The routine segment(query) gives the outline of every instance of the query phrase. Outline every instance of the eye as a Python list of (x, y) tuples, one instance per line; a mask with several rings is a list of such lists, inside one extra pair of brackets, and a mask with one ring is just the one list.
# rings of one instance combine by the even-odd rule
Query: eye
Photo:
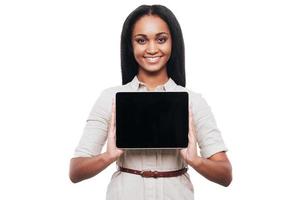
[(160, 44), (164, 43), (165, 41), (166, 43), (167, 38), (165, 37), (161, 37), (157, 39)]
[(140, 39), (136, 39), (136, 42), (140, 44), (145, 44), (146, 40), (142, 38), (138, 38)]

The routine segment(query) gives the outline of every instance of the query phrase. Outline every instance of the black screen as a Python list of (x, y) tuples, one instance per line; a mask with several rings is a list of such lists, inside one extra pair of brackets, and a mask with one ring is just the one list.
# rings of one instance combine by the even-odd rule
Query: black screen
[(116, 95), (116, 146), (119, 148), (183, 148), (187, 147), (188, 141), (188, 92), (118, 92)]

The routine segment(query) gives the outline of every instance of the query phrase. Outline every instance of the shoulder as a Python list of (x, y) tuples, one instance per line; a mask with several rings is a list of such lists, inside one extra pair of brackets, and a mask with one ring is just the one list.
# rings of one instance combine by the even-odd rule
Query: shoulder
[(132, 88), (131, 87), (128, 82), (128, 84), (122, 85), (114, 86), (107, 88), (106, 88), (103, 90), (102, 91), (99, 98), (101, 97), (101, 96), (109, 99), (112, 100), (114, 99), (116, 93), (119, 92), (126, 92), (131, 91)]
[(115, 98), (115, 94), (118, 92), (126, 91), (130, 91), (130, 87), (132, 87), (128, 84), (124, 85), (114, 86), (107, 88), (103, 89), (100, 93), (93, 107), (92, 111), (102, 112), (109, 113), (111, 112), (112, 104), (114, 102)]
[(194, 112), (201, 110), (203, 111), (206, 110), (210, 109), (209, 104), (208, 106), (207, 102), (203, 96), (200, 92), (196, 92), (192, 90), (185, 87), (184, 87), (177, 85), (175, 89), (175, 91), (184, 91), (188, 93), (189, 99), (189, 104), (193, 111)]
[(189, 94), (190, 99), (192, 103), (199, 103), (203, 102), (201, 103), (205, 102), (205, 100), (202, 94), (198, 92), (197, 92), (187, 89), (187, 90)]
[(184, 91), (182, 92), (187, 92), (189, 97), (189, 101), (191, 104), (195, 104), (204, 103), (206, 102), (201, 93), (197, 92), (194, 91), (182, 86), (178, 85), (177, 84), (174, 90), (175, 92)]

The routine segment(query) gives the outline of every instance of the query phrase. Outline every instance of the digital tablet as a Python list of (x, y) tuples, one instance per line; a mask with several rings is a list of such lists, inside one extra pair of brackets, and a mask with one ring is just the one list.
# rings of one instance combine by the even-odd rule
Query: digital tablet
[(188, 93), (186, 92), (118, 92), (116, 95), (116, 147), (123, 149), (158, 149), (162, 148), (166, 149), (181, 148), (186, 148), (188, 144)]

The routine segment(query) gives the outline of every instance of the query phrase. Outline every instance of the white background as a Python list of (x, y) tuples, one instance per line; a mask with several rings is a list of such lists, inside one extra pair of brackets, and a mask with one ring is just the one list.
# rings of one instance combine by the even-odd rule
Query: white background
[(211, 107), (229, 150), (228, 154), (233, 166), (233, 181), (228, 189), (208, 181), (191, 169), (190, 173), (195, 189), (195, 199), (299, 199), (299, 138), (300, 130), (299, 126), (300, 100), (299, 88), (300, 46), (300, 7), (297, 1), (256, 0), (246, 1), (163, 1), (88, 1), (64, 0), (40, 1), (36, 0), (20, 1), (9, 0), (0, 2), (0, 148), (1, 162), (0, 167), (1, 199), (105, 199), (106, 187), (115, 168), (114, 163), (95, 177), (73, 185), (68, 178), (69, 161), (81, 136), (85, 121), (93, 105), (103, 89), (121, 84), (120, 51), (120, 36), (123, 22), (129, 13), (141, 4), (163, 4), (170, 8), (178, 18), (184, 35), (186, 51), (186, 67), (187, 87), (193, 91), (201, 93)]

